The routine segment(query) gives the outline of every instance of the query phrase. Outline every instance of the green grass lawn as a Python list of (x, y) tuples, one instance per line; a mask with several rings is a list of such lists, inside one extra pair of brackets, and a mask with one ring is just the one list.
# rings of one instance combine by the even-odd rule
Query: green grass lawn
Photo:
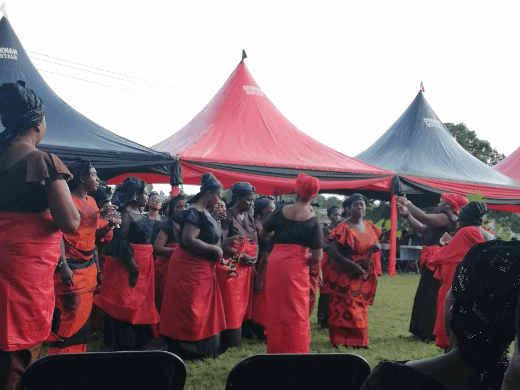
[[(369, 350), (360, 350), (342, 347), (334, 348), (329, 342), (328, 332), (317, 325), (316, 309), (311, 317), (311, 329), (312, 339), (310, 353), (355, 353), (365, 357), (373, 369), (381, 359), (396, 360), (419, 359), (438, 355), (443, 352), (432, 343), (428, 343), (409, 337), (408, 327), (415, 293), (419, 280), (419, 276), (415, 274), (406, 274), (393, 277), (383, 276), (379, 278), (377, 291), (374, 305), (370, 308), (369, 317)], [(187, 379), (185, 389), (191, 390), (198, 389), (224, 389), (227, 377), (233, 366), (241, 360), (253, 354), (264, 354), (266, 350), (265, 343), (251, 341), (245, 341), (239, 346), (228, 350), (218, 358), (186, 363), (187, 371)], [(102, 341), (98, 330), (93, 336), (89, 344), (89, 350), (103, 350)], [(155, 340), (150, 344), (151, 349), (166, 349), (161, 340)]]

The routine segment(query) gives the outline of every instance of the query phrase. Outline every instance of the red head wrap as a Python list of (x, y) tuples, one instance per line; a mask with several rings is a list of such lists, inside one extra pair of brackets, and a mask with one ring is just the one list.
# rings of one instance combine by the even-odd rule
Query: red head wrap
[(444, 193), (441, 195), (441, 199), (444, 199), (447, 203), (451, 205), (456, 213), (458, 213), (460, 208), (468, 203), (468, 200), (463, 196), (458, 194), (452, 193)]
[(316, 196), (319, 190), (319, 182), (317, 178), (310, 176), (306, 175), (305, 173), (301, 173), (296, 180), (296, 192), (298, 195), (306, 200), (310, 200)]

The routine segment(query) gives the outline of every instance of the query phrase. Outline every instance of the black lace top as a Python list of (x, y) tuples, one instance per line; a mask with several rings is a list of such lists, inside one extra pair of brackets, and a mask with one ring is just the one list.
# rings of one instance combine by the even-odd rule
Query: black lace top
[(115, 229), (112, 241), (107, 246), (104, 254), (113, 256), (117, 258), (125, 259), (129, 259), (133, 257), (133, 250), (130, 245), (130, 243), (137, 244), (151, 244), (152, 235), (153, 233), (154, 221), (144, 214), (135, 214), (128, 212), (125, 208), (121, 212), (121, 217), (122, 221), (119, 229)]

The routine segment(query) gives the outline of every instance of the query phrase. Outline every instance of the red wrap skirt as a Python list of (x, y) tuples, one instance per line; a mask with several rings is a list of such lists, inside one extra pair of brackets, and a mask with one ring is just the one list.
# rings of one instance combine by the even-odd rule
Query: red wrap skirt
[(0, 350), (7, 351), (14, 351), (29, 348), (45, 340), (51, 332), (51, 325), (55, 301), (53, 276), (60, 254), (60, 245), (62, 234), (55, 226), (50, 213), (24, 213), (0, 212)]
[[(163, 294), (164, 296), (164, 290), (167, 273), (170, 257), (167, 257), (158, 255), (156, 257), (154, 266), (155, 268), (155, 300), (157, 309), (160, 310)], [(177, 248), (179, 244), (166, 244), (166, 247), (171, 248)]]
[(156, 324), (159, 322), (159, 315), (155, 306), (155, 282), (154, 262), (152, 253), (153, 249), (151, 245), (143, 245), (131, 244), (134, 251), (134, 260), (139, 269), (139, 275), (135, 288), (129, 286), (129, 271), (118, 259), (107, 255), (104, 270), (103, 281), (100, 294), (94, 297), (94, 304), (114, 318), (121, 321), (137, 325)]
[(319, 288), (319, 277), (321, 268), (319, 263), (315, 264), (309, 266), (310, 285), (309, 296), (309, 318), (312, 313), (315, 306), (318, 288)]
[[(254, 267), (244, 265), (239, 262), (236, 267), (237, 276), (229, 276), (229, 269), (218, 263), (216, 269), (217, 279), (223, 300), (227, 329), (237, 329), (241, 327), (244, 320), (252, 319), (252, 307), (254, 280)], [(243, 252), (252, 257), (256, 256), (256, 243), (245, 246)]]
[(276, 244), (270, 255), (265, 283), (268, 317), (266, 326), (267, 346), (267, 353), (308, 353), (310, 344), (309, 301), (310, 282), (309, 277), (309, 249), (295, 244)]
[(175, 340), (190, 341), (198, 341), (215, 335), (226, 329), (226, 322), (223, 303), (215, 271), (216, 263), (193, 255), (179, 247), (173, 253), (170, 259), (161, 310), (161, 321), (159, 325), (159, 333)]

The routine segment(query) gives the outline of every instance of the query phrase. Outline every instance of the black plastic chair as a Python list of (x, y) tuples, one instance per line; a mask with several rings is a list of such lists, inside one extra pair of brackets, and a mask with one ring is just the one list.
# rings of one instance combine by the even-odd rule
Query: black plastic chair
[(186, 378), (186, 368), (183, 361), (177, 356), (165, 351), (137, 351), (133, 352), (100, 352), (77, 354), (52, 355), (41, 358), (29, 366), (22, 375), (20, 389), (25, 390), (41, 389), (52, 390), (109, 390), (123, 389), (128, 390), (138, 389), (163, 390), (183, 390)]
[(226, 390), (246, 390), (267, 389), (271, 390), (284, 389), (312, 389), (316, 390), (323, 389), (359, 389), (371, 371), (366, 359), (358, 355), (345, 353), (346, 354), (283, 354), (253, 355), (241, 361), (233, 367), (227, 379)]

